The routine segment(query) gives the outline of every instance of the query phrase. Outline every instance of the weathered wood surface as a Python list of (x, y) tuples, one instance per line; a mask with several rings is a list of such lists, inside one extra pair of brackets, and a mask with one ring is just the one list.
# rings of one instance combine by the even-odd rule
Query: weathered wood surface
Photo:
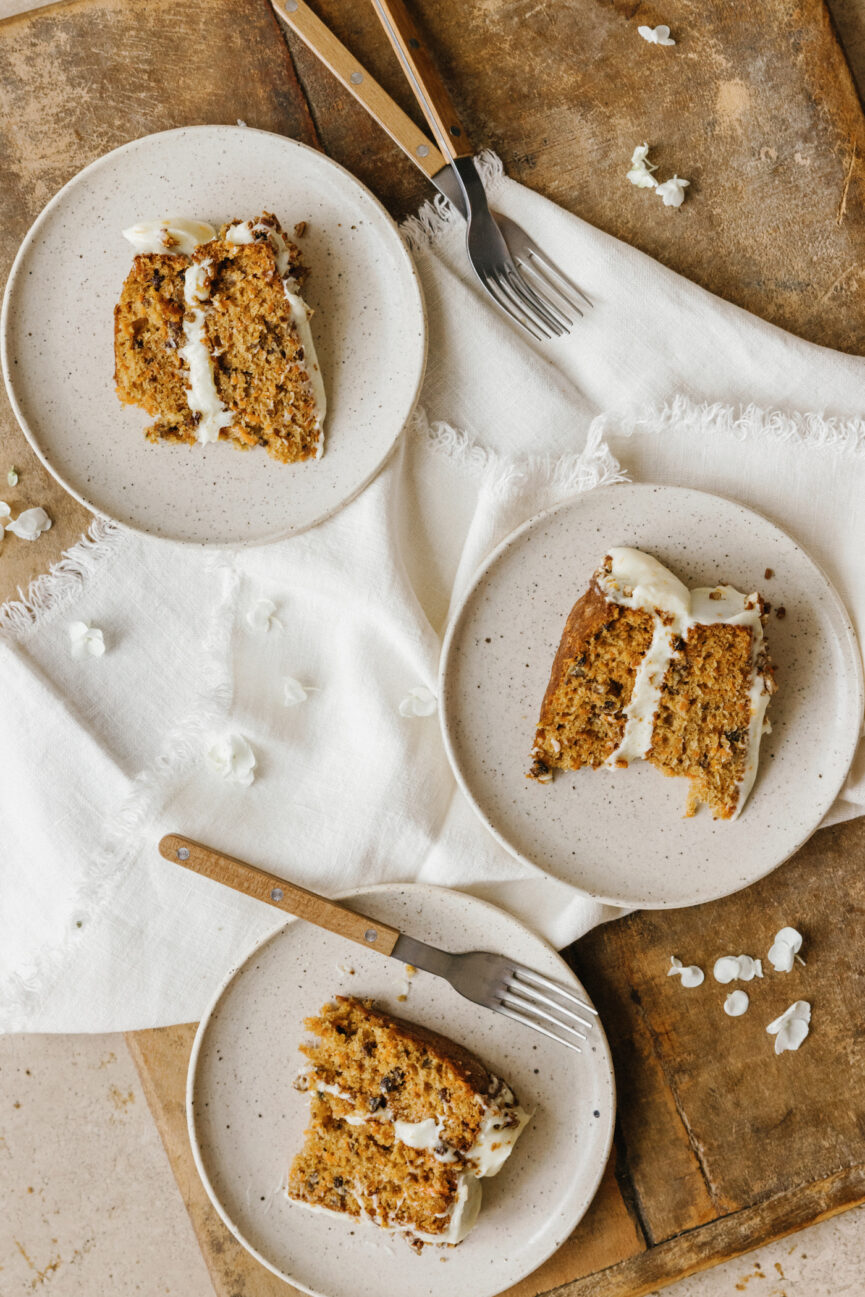
[[(311, 144), (318, 143), (312, 117), (293, 70), (292, 61), (270, 7), (262, 0), (180, 5), (163, 0), (86, 0), (54, 5), (0, 22), (0, 283), (4, 283), (20, 243), (36, 215), (60, 187), (86, 165), (113, 148), (147, 134), (187, 124), (244, 121), (259, 128), (287, 134)], [(57, 485), (29, 448), (10, 409), (4, 388), (0, 395), (0, 497), (15, 509), (41, 503), (55, 524), (36, 544), (5, 537), (0, 565), (0, 600), (8, 599), (78, 540), (92, 516)], [(18, 487), (8, 488), (5, 475), (13, 464), (21, 472)], [(193, 68), (207, 69), (207, 75), (190, 76)]]
[[(859, 353), (865, 351), (865, 263), (860, 252), (865, 208), (865, 126), (852, 78), (822, 0), (767, 0), (749, 12), (734, 0), (670, 0), (662, 6), (627, 0), (555, 0), (541, 4), (517, 0), (464, 0), (459, 6), (414, 0), (411, 7), (444, 74), (462, 121), (476, 145), (497, 149), (509, 174), (729, 300), (816, 342)], [(288, 39), (326, 151), (356, 171), (397, 213), (409, 210), (429, 190), (389, 143), (383, 146), (364, 120), (365, 114), (293, 36)], [(410, 92), (370, 4), (314, 0), (315, 9), (408, 113), (419, 119)], [(632, 148), (646, 139), (665, 177), (676, 172), (692, 181), (685, 207), (673, 213), (624, 180)], [(637, 24), (667, 22), (679, 44), (671, 49), (646, 45), (636, 33)], [(847, 17), (852, 0), (837, 0)]]
[[(865, 352), (861, 283), (865, 229), (861, 172), (865, 138), (856, 92), (821, 3), (766, 0), (752, 23), (733, 0), (671, 0), (662, 11), (621, 1), (466, 0), (458, 8), (411, 0), (474, 141), (498, 148), (510, 173), (713, 290), (817, 342)], [(856, 1076), (862, 1062), (865, 824), (823, 830), (796, 859), (743, 895), (680, 913), (642, 914), (590, 934), (572, 956), (602, 1007), (614, 1050), (621, 1107), (616, 1162), (583, 1224), (545, 1268), (513, 1289), (514, 1297), (554, 1290), (570, 1297), (632, 1297), (865, 1199), (865, 1105)], [(76, 0), (0, 24), (0, 274), (5, 275), (22, 234), (49, 196), (84, 164), (127, 139), (182, 123), (236, 120), (316, 142), (368, 183), (398, 216), (429, 194), (429, 185), (297, 40), (285, 44), (264, 0), (215, 0), (191, 10), (160, 0)], [(186, 1138), (182, 1089), (193, 1028), (177, 1027), (128, 1038), (219, 1297), (266, 1297), (289, 1290), (254, 1263), (220, 1224), (197, 1178)], [(83, 530), (88, 516), (56, 487), (28, 452), (4, 399), (0, 397), (1, 481), (13, 461), (22, 470), (20, 485), (1, 492), (11, 503), (46, 503), (56, 526), (34, 546), (6, 537), (0, 567), (0, 598), (44, 569)], [(764, 952), (775, 928), (790, 921), (806, 931), (808, 968), (752, 986), (752, 1009), (744, 1019), (728, 1020), (719, 1010), (724, 991), (710, 982), (690, 993), (665, 976), (669, 953), (708, 966), (719, 952)], [(408, 112), (418, 116), (384, 35), (367, 4), (314, 0), (314, 6)], [(665, 173), (676, 170), (693, 181), (685, 208), (671, 213), (623, 181), (630, 151), (647, 138)], [(798, 1055), (775, 1058), (764, 1024), (799, 994), (815, 1003), (812, 1036)], [(674, 51), (645, 46), (636, 35), (636, 22), (668, 21), (680, 43)], [(851, 0), (834, 0), (865, 52)], [(194, 41), (207, 75), (189, 77), (188, 51)]]

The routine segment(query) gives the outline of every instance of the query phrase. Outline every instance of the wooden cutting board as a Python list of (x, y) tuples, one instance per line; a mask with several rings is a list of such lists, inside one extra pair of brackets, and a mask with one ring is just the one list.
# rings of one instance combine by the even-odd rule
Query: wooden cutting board
[[(765, 0), (749, 22), (735, 0), (670, 0), (661, 8), (628, 0), (465, 0), (459, 7), (412, 0), (476, 143), (496, 146), (510, 174), (729, 299), (816, 342), (865, 353), (863, 159), (865, 127), (855, 90), (822, 2)], [(590, 1213), (559, 1253), (512, 1294), (529, 1297), (555, 1289), (572, 1297), (633, 1297), (865, 1199), (865, 1099), (861, 1087), (865, 982), (865, 821), (821, 831), (791, 862), (743, 894), (691, 910), (633, 916), (591, 933), (568, 953), (602, 1011), (615, 1058), (621, 1109), (614, 1158)], [(4, 278), (25, 229), (50, 196), (85, 163), (129, 139), (174, 125), (237, 120), (319, 144), (368, 183), (396, 216), (412, 210), (429, 191), (422, 178), (303, 48), (285, 41), (264, 0), (210, 0), (206, 6), (179, 6), (166, 0), (75, 0), (0, 23), (0, 272)], [(290, 1291), (248, 1257), (217, 1219), (196, 1177), (186, 1137), (182, 1092), (193, 1027), (180, 1026), (127, 1037), (219, 1297), (268, 1297)], [(2, 493), (13, 504), (47, 503), (56, 526), (34, 546), (6, 537), (0, 568), (0, 598), (44, 569), (87, 526), (89, 516), (57, 488), (28, 450), (2, 396), (0, 465), (17, 464), (21, 483)], [(733, 1022), (718, 1011), (723, 992), (713, 982), (690, 994), (665, 975), (670, 953), (707, 967), (720, 952), (764, 954), (775, 929), (787, 922), (806, 932), (807, 968), (752, 988), (753, 1012)], [(408, 111), (416, 116), (398, 68), (365, 0), (318, 0), (315, 7)], [(671, 212), (624, 183), (630, 152), (645, 139), (663, 168), (693, 181), (685, 207)], [(799, 995), (814, 1003), (813, 1033), (800, 1054), (774, 1058), (764, 1024)], [(636, 24), (668, 22), (679, 43), (674, 51), (644, 45)]]

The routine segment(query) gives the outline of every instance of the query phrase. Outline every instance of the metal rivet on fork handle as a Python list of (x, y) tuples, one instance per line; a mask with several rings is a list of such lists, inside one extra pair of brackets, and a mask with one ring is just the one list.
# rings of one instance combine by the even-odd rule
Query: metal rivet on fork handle
[(180, 860), (187, 860), (190, 855), (189, 849), (185, 847), (182, 847), (177, 850), (177, 858)]
[(370, 943), (374, 943), (377, 939), (377, 931), (373, 929), (367, 929), (364, 934), (364, 939)]

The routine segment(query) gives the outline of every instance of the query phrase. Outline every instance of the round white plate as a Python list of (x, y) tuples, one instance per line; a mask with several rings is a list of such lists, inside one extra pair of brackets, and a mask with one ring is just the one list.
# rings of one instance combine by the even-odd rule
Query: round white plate
[[(316, 150), (276, 134), (233, 126), (194, 126), (144, 137), (105, 155), (76, 175), (47, 205), (24, 240), (10, 274), (0, 324), (3, 370), (13, 408), (35, 452), (62, 485), (88, 508), (150, 534), (177, 540), (217, 544), (262, 543), (298, 533), (332, 515), (372, 479), (390, 452), (416, 401), (426, 361), (425, 309), (415, 268), (394, 223), (376, 199), (348, 172)], [(218, 226), (227, 219), (256, 217), (264, 210), (275, 213), (288, 231), (304, 220), (309, 229), (299, 242), (310, 273), (304, 293), (315, 312), (312, 329), (327, 395), (324, 457), (301, 465), (281, 465), (259, 449), (243, 453), (224, 443), (195, 447), (148, 443), (142, 432), (151, 420), (142, 410), (121, 405), (114, 392), (113, 310), (134, 255), (121, 230), (144, 219), (192, 215)]]
[[(190, 1064), (187, 1097), (190, 1136), (199, 1172), (218, 1213), (242, 1244), (275, 1273), (308, 1292), (333, 1297), (451, 1297), (455, 1294), (491, 1297), (536, 1268), (567, 1238), (595, 1195), (610, 1151), (615, 1107), (613, 1072), (604, 1030), (596, 1023), (581, 1055), (461, 997), (443, 981), (421, 971), (407, 984), (403, 965), (302, 922), (292, 922), (258, 947), (221, 988), (198, 1030)], [(456, 1039), (507, 1081), (534, 1115), (500, 1174), (483, 1181), (483, 1206), (477, 1227), (457, 1249), (426, 1247), (418, 1257), (403, 1240), (373, 1226), (317, 1214), (289, 1201), (282, 1190), (290, 1160), (301, 1145), (310, 1098), (291, 1087), (303, 1059), (297, 1045), (307, 1037), (301, 1021), (338, 993), (374, 998), (385, 1009)], [(418, 938), (444, 947), (501, 951), (586, 993), (561, 959), (548, 945), (509, 915), (466, 894), (423, 885), (386, 885), (357, 890), (347, 903)]]
[[(761, 516), (731, 501), (689, 489), (647, 485), (606, 486), (530, 520), (503, 543), (484, 565), (448, 630), (442, 660), (440, 690), (443, 736), (457, 779), (474, 808), (501, 843), (516, 856), (562, 878), (590, 896), (621, 905), (654, 908), (686, 906), (727, 895), (763, 877), (796, 850), (817, 827), (834, 800), (850, 766), (862, 727), (863, 693), (861, 658), (849, 616), (825, 575), (790, 537)], [(773, 732), (762, 740), (757, 781), (739, 820), (715, 821), (705, 807), (693, 818), (684, 818), (688, 781), (665, 777), (646, 762), (634, 762), (627, 771), (557, 772), (549, 785), (525, 779), (541, 703), (567, 615), (611, 545), (637, 547), (657, 557), (690, 587), (726, 582), (746, 592), (757, 590), (786, 617), (770, 616), (766, 631), (779, 687), (768, 711)]]

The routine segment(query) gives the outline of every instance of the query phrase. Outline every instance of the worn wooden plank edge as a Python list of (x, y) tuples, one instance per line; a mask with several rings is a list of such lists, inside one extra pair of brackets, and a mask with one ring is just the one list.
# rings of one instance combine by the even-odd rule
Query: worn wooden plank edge
[(865, 1203), (865, 1163), (841, 1170), (822, 1182), (797, 1187), (740, 1211), (728, 1214), (649, 1249), (638, 1256), (592, 1275), (563, 1285), (539, 1297), (644, 1297), (660, 1288), (739, 1256)]

